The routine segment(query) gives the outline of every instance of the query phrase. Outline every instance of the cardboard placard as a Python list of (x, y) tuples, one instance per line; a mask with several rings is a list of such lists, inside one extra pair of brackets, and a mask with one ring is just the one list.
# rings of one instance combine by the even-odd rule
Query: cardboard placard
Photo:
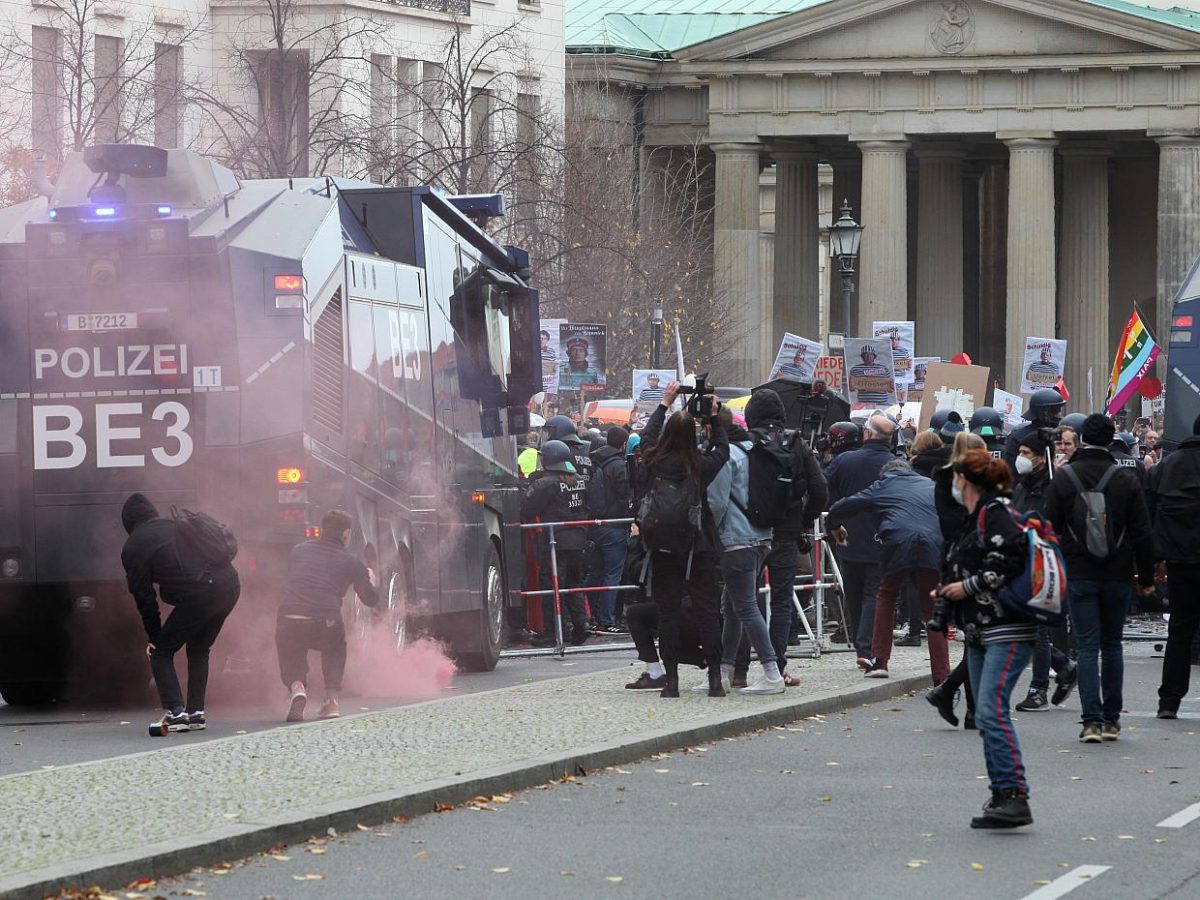
[(956, 365), (948, 363), (935, 362), (928, 365), (926, 384), (921, 406), (919, 430), (926, 430), (933, 413), (939, 409), (952, 409), (958, 412), (966, 423), (975, 408), (985, 405), (990, 373), (989, 367)]
[(812, 380), (825, 382), (828, 392), (844, 395), (844, 359), (840, 356), (823, 356), (818, 359)]

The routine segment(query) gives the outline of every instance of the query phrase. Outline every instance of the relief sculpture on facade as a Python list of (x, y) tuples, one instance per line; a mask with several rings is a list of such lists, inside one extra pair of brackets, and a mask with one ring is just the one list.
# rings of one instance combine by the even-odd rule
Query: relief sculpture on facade
[(930, 34), (933, 45), (941, 53), (947, 55), (956, 55), (962, 53), (974, 37), (974, 18), (970, 7), (961, 0), (940, 3), (940, 11), (935, 18)]

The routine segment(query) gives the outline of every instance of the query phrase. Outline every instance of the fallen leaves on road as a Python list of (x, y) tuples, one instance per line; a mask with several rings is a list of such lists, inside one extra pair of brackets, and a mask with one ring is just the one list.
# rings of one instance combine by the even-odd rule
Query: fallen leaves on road
[(983, 864), (976, 862), (971, 862), (971, 867), (974, 871), (981, 872), (985, 870), (985, 868)]
[(413, 858), (419, 860), (424, 860), (429, 858), (429, 853), (423, 850), (416, 853)]
[(620, 883), (624, 880), (622, 876), (606, 876), (606, 881), (613, 883)]
[(1118, 835), (1118, 840), (1134, 840), (1136, 839), (1134, 835)]
[(697, 782), (692, 782), (692, 786), (702, 787), (711, 786), (709, 782), (701, 781), (695, 781)]
[(290, 861), (291, 857), (287, 855), (281, 854), (271, 854), (271, 858), (277, 861), (283, 862)]
[(928, 860), (920, 859), (914, 859), (905, 863), (906, 868), (920, 868), (928, 864)]
[(670, 770), (665, 768), (660, 768), (662, 769), (655, 769), (655, 773), (660, 774), (665, 774), (669, 773)]
[(449, 804), (439, 802), (435, 802), (434, 807), (435, 813), (440, 813), (452, 811), (453, 806)]
[(563, 877), (576, 877), (577, 873), (576, 872), (567, 870), (568, 871), (561, 871), (560, 874)]
[(308, 873), (301, 875), (292, 875), (293, 880), (302, 881), (316, 881), (325, 880), (325, 876), (317, 873)]
[(310, 854), (319, 855), (324, 855), (326, 852), (326, 848), (323, 846), (310, 846), (307, 850)]
[(821, 803), (822, 802), (826, 802), (824, 803), (830, 802), (832, 801), (832, 797), (827, 795), (819, 798)]
[(499, 867), (491, 869), (494, 874), (506, 874), (511, 872), (511, 867)]

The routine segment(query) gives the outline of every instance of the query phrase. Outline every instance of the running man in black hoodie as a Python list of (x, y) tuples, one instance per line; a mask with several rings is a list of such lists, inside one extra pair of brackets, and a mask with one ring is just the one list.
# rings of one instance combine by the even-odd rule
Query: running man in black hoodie
[[(128, 587), (135, 600), (148, 637), (147, 653), (165, 715), (150, 727), (151, 735), (164, 735), (173, 731), (201, 730), (207, 726), (204, 711), (210, 650), (241, 592), (237, 571), (228, 563), (208, 571), (185, 543), (175, 541), (175, 520), (161, 517), (152, 502), (139, 492), (129, 496), (120, 513), (128, 537), (122, 551), (122, 562), (126, 572)], [(187, 709), (174, 666), (174, 655), (185, 646), (188, 660)], [(160, 616), (158, 598), (174, 608), (164, 623)]]

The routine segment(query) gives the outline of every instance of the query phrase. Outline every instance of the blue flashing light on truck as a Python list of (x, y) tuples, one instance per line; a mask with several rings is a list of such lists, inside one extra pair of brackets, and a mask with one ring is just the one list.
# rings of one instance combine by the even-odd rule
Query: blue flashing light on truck
[[(160, 507), (200, 508), (231, 524), (239, 538), (244, 602), (274, 605), (290, 545), (313, 535), (324, 511), (341, 506), (356, 519), (354, 548), (378, 572), (397, 645), (416, 626), (445, 641), (465, 668), (492, 669), (503, 643), (509, 599), (523, 573), (519, 542), (505, 535), (519, 508), (515, 437), (528, 431), (528, 400), (541, 389), (537, 292), (528, 283), (528, 258), (521, 249), (496, 245), (450, 198), (426, 187), (394, 188), (334, 179), (239, 180), (227, 169), (190, 151), (103, 144), (67, 158), (51, 195), (0, 211), (0, 694), (10, 703), (45, 702), (61, 695), (68, 681), (117, 682), (132, 669), (127, 653), (145, 643), (123, 581), (119, 508), (129, 492), (141, 491)], [(472, 196), (463, 206), (477, 221), (497, 209)]]

